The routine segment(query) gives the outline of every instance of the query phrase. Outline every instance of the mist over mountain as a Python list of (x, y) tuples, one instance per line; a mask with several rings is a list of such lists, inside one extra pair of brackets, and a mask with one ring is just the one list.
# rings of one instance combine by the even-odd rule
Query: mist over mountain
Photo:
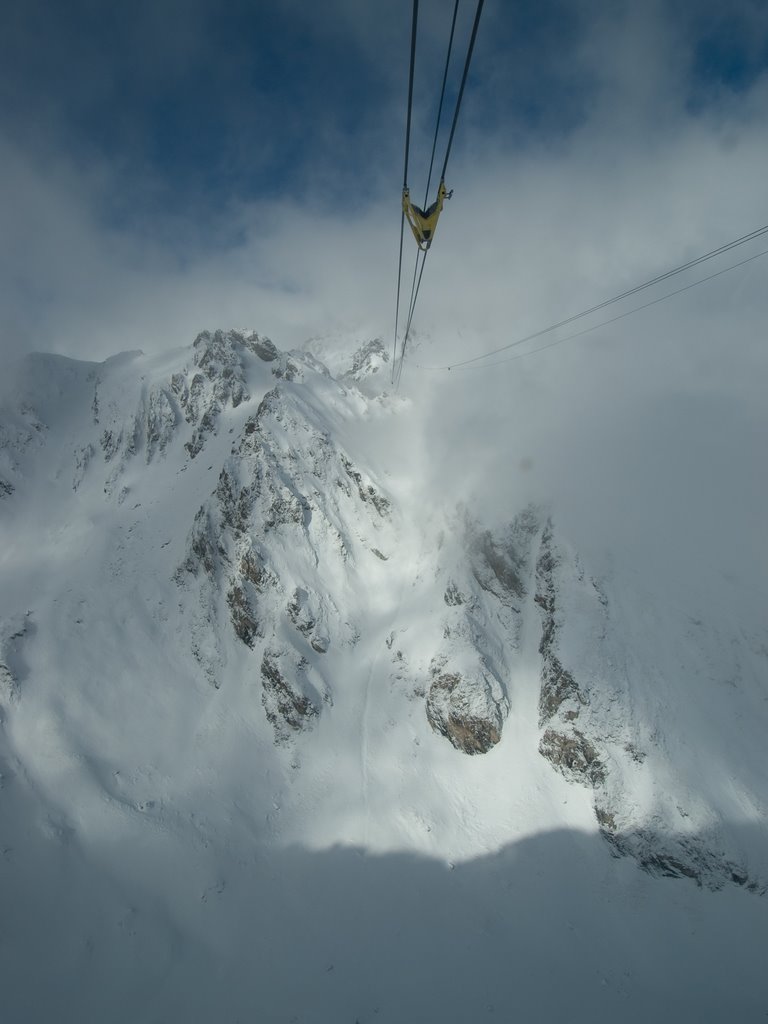
[[(97, 363), (35, 353), (22, 360), (0, 414), (0, 784), (2, 983), (8, 1019), (225, 1020), (315, 1021), (648, 1020), (651, 1013), (707, 1021), (759, 1019), (768, 1009), (763, 950), (768, 930), (768, 826), (766, 778), (768, 631), (760, 556), (742, 557), (749, 540), (713, 508), (692, 516), (686, 536), (658, 528), (665, 514), (678, 525), (684, 507), (660, 495), (647, 522), (632, 522), (633, 488), (649, 478), (632, 463), (548, 469), (558, 411), (534, 390), (493, 381), (457, 414), (458, 381), (435, 388), (415, 365), (405, 392), (393, 391), (389, 348), (378, 338), (329, 335), (285, 352), (252, 329), (201, 332), (190, 347), (148, 355), (136, 349)], [(709, 521), (720, 529), (721, 549), (706, 550)], [(519, 403), (520, 434), (509, 436), (511, 401)], [(691, 398), (691, 433), (702, 421)], [(431, 346), (415, 340), (418, 360)]]

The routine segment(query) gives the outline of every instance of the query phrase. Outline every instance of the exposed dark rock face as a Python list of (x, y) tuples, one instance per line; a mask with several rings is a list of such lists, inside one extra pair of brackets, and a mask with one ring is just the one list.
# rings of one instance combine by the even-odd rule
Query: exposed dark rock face
[(541, 511), (534, 506), (529, 506), (516, 516), (504, 530), (493, 532), (470, 526), (468, 530), (468, 546), (474, 579), (483, 591), (493, 595), (500, 602), (519, 616), (522, 602), (528, 592), (532, 565), (532, 545), (541, 528)]
[(739, 864), (717, 848), (719, 842), (717, 836), (691, 837), (677, 834), (665, 834), (661, 829), (645, 828), (622, 831), (614, 830), (612, 822), (604, 824), (601, 819), (601, 830), (604, 837), (610, 844), (616, 856), (632, 856), (648, 874), (658, 877), (685, 878), (695, 881), (698, 886), (717, 891), (732, 883), (758, 895), (768, 895), (768, 885), (751, 876), (743, 864)]
[(432, 682), (427, 697), (426, 708), (428, 721), (434, 730), (447, 738), (456, 749), (470, 755), (486, 753), (499, 742), (504, 718), (500, 701), (494, 699), (494, 686), (490, 679), (480, 676), (470, 679), (459, 674), (450, 672), (438, 675)]
[(540, 529), (540, 512), (529, 506), (504, 529), (494, 532), (480, 529), (467, 519), (461, 525), (469, 558), (446, 573), (444, 599), (447, 609), (443, 622), (442, 642), (432, 662), (426, 709), (428, 720), (433, 729), (443, 735), (458, 749), (469, 754), (485, 753), (499, 742), (509, 709), (508, 682), (513, 672), (514, 658), (519, 649), (523, 599), (528, 591), (532, 565), (532, 544)]
[(340, 383), (347, 385), (353, 385), (362, 390), (367, 390), (366, 386), (369, 380), (386, 369), (390, 358), (382, 339), (377, 338), (371, 340), (359, 348), (354, 354), (351, 368), (341, 376)]
[(573, 728), (568, 735), (548, 728), (544, 733), (539, 744), (539, 752), (550, 761), (555, 768), (568, 778), (580, 782), (597, 786), (605, 781), (606, 771), (596, 749), (578, 729)]
[(252, 602), (243, 586), (233, 584), (227, 595), (227, 601), (234, 630), (239, 639), (249, 648), (253, 649), (256, 639), (263, 636), (263, 631), (255, 615)]
[(290, 356), (283, 354), (272, 369), (272, 373), (275, 378), (279, 380), (289, 382), (302, 381), (304, 377), (303, 371)]
[(535, 601), (542, 610), (542, 634), (539, 649), (542, 658), (541, 687), (539, 705), (539, 725), (543, 727), (558, 715), (565, 721), (573, 721), (578, 718), (581, 707), (587, 703), (587, 697), (572, 675), (562, 664), (557, 655), (558, 627), (555, 572), (559, 563), (559, 557), (555, 549), (552, 522), (548, 521), (544, 527), (536, 569), (536, 579), (537, 585)]
[(143, 451), (147, 463), (164, 455), (175, 436), (181, 417), (171, 388), (154, 385), (142, 391), (135, 414), (129, 419), (122, 419), (112, 405), (106, 405), (95, 419), (95, 423), (105, 422), (98, 441), (106, 464), (114, 461), (115, 465), (109, 479), (110, 489), (124, 468), (126, 461)]
[(176, 374), (171, 379), (171, 389), (187, 422), (194, 427), (192, 438), (184, 445), (192, 459), (202, 451), (209, 436), (216, 431), (217, 422), (223, 408), (230, 404), (233, 409), (250, 398), (245, 377), (247, 353), (256, 351), (256, 345), (264, 349), (265, 341), (255, 334), (247, 335), (237, 331), (224, 332), (219, 330), (212, 333), (207, 331), (200, 333), (194, 343), (193, 365), (197, 370), (192, 375)]
[(544, 525), (536, 567), (536, 590), (535, 601), (542, 613), (542, 633), (539, 649), (541, 657), (541, 685), (539, 703), (539, 725), (546, 728), (539, 745), (539, 751), (559, 772), (572, 780), (598, 787), (605, 779), (605, 769), (594, 745), (576, 725), (583, 707), (588, 704), (588, 695), (562, 663), (557, 653), (560, 622), (557, 604), (557, 587), (556, 574), (561, 560), (555, 545), (553, 524), (549, 521)]
[(523, 574), (526, 567), (521, 554), (514, 546), (501, 544), (489, 531), (485, 531), (476, 538), (473, 550), (474, 572), (475, 578), (482, 588), (504, 601), (518, 601), (523, 598), (526, 591)]
[(104, 466), (108, 466), (104, 482), (104, 492), (109, 496), (117, 494), (119, 503), (128, 492), (121, 479), (131, 460), (142, 454), (148, 464), (163, 458), (174, 443), (182, 444), (191, 459), (197, 458), (218, 430), (221, 414), (226, 409), (236, 409), (250, 398), (246, 377), (255, 356), (264, 359), (279, 359), (279, 354), (272, 343), (254, 333), (220, 331), (200, 333), (192, 346), (192, 357), (186, 366), (163, 383), (141, 384), (133, 413), (126, 415), (126, 405), (119, 389), (102, 370), (94, 371), (87, 377), (93, 388), (91, 407), (93, 424), (99, 428), (97, 440), (74, 451), (73, 488), (78, 489), (100, 450)]
[(566, 670), (551, 649), (551, 645), (544, 636), (540, 649), (543, 658), (542, 673), (542, 685), (539, 705), (540, 725), (544, 725), (560, 712), (564, 705), (568, 705), (562, 714), (566, 719), (572, 720), (578, 717), (578, 705), (586, 703), (586, 699), (571, 673)]
[(290, 674), (285, 669), (285, 662), (290, 657), (287, 652), (268, 648), (264, 653), (261, 664), (262, 700), (267, 718), (275, 730), (277, 742), (287, 742), (291, 732), (298, 732), (307, 728), (319, 710), (299, 685), (298, 679), (301, 674), (302, 664), (294, 665)]
[[(390, 502), (375, 489), (370, 482), (364, 481), (361, 474), (346, 457), (342, 455), (341, 462), (346, 473), (356, 486), (360, 499), (364, 502), (370, 502), (381, 516), (386, 516), (390, 509)], [(348, 487), (345, 492), (349, 493)], [(343, 487), (343, 483), (339, 485)]]
[(218, 563), (224, 553), (217, 540), (216, 527), (212, 519), (208, 508), (204, 506), (198, 510), (188, 540), (188, 553), (184, 565), (185, 570), (196, 575), (200, 569), (210, 576), (214, 575)]
[(100, 442), (105, 462), (109, 462), (120, 449), (123, 442), (123, 436), (122, 431), (118, 434), (111, 430), (105, 430), (101, 433)]
[(92, 459), (95, 454), (95, 449), (92, 444), (88, 444), (75, 451), (75, 467), (72, 484), (73, 490), (77, 490), (85, 475)]
[(289, 618), (296, 629), (309, 640), (312, 649), (319, 653), (326, 653), (330, 645), (330, 637), (324, 621), (325, 617), (325, 603), (321, 597), (313, 592), (309, 592), (303, 588), (296, 588), (287, 609)]
[(3, 409), (0, 421), (0, 501), (9, 500), (23, 479), (23, 466), (26, 460), (46, 442), (47, 428), (40, 420), (36, 412), (23, 400), (17, 409)]
[[(280, 384), (265, 395), (254, 415), (248, 417), (220, 472), (215, 492), (198, 512), (189, 539), (183, 571), (207, 580), (212, 593), (226, 592), (226, 612), (236, 636), (260, 658), (264, 706), (279, 743), (306, 726), (326, 699), (312, 694), (327, 692), (320, 666), (331, 645), (350, 643), (357, 630), (342, 617), (323, 583), (325, 572), (343, 580), (347, 574), (349, 553), (361, 544), (361, 530), (379, 531), (387, 527), (392, 505), (370, 478), (353, 464), (351, 457), (332, 442), (327, 432), (317, 426), (298, 386)], [(298, 577), (286, 566), (305, 566)], [(362, 548), (369, 552), (373, 546), (366, 540)]]
[(723, 850), (715, 833), (706, 841), (671, 828), (659, 815), (639, 824), (625, 798), (625, 776), (642, 769), (648, 754), (627, 736), (631, 718), (626, 694), (620, 694), (604, 677), (599, 687), (595, 680), (579, 681), (560, 659), (561, 634), (567, 624), (560, 603), (566, 579), (570, 580), (572, 607), (576, 587), (576, 607), (587, 617), (580, 628), (585, 629), (588, 621), (604, 623), (594, 634), (598, 639), (608, 631), (609, 600), (601, 587), (584, 577), (574, 557), (563, 552), (555, 540), (552, 523), (545, 524), (536, 569), (537, 586), (535, 600), (541, 611), (542, 629), (539, 651), (541, 656), (540, 725), (543, 729), (538, 751), (567, 779), (593, 789), (595, 812), (600, 831), (616, 855), (633, 856), (643, 869), (654, 875), (692, 879), (714, 890), (730, 882), (755, 891), (765, 891), (765, 887), (751, 878), (746, 868)]
[(14, 478), (19, 471), (24, 460), (29, 453), (43, 444), (46, 436), (46, 428), (32, 408), (23, 405), (11, 418), (0, 420), (0, 500), (11, 496), (15, 490)]
[(0, 722), (2, 722), (2, 708), (16, 702), (19, 697), (21, 686), (28, 672), (22, 649), (25, 639), (34, 629), (30, 613), (10, 620), (0, 622)]
[(260, 338), (254, 334), (250, 343), (253, 351), (262, 361), (269, 362), (276, 360), (279, 355), (277, 348), (269, 338)]
[[(685, 735), (686, 699), (674, 693), (679, 663), (703, 693), (711, 661), (710, 694), (754, 680), (758, 708), (766, 647), (763, 633), (748, 639), (752, 668), (739, 654), (721, 660), (706, 647), (708, 626), (694, 619), (677, 634), (682, 646), (656, 659), (652, 648), (658, 617), (628, 594), (586, 576), (580, 561), (539, 510), (530, 507), (501, 529), (490, 530), (458, 511), (441, 538), (399, 526), (397, 505), (368, 466), (364, 432), (357, 438), (354, 417), (382, 417), (399, 407), (380, 392), (388, 357), (380, 339), (366, 343), (336, 380), (310, 351), (285, 353), (254, 333), (202, 332), (175, 373), (158, 376), (155, 361), (133, 372), (131, 353), (116, 364), (49, 372), (45, 364), (29, 364), (35, 386), (0, 418), (0, 497), (11, 514), (38, 480), (32, 451), (67, 437), (58, 465), (45, 461), (43, 489), (55, 479), (87, 492), (75, 504), (86, 509), (101, 489), (120, 503), (134, 486), (135, 499), (115, 519), (115, 550), (109, 569), (115, 575), (127, 566), (127, 544), (151, 543), (164, 572), (172, 572), (160, 551), (175, 541), (143, 529), (155, 481), (169, 481), (169, 493), (190, 501), (186, 549), (175, 556), (182, 653), (213, 687), (248, 686), (260, 726), (280, 744), (295, 743), (337, 697), (361, 709), (364, 723), (386, 706), (387, 728), (398, 729), (397, 707), (423, 730), (425, 714), (435, 745), (471, 756), (492, 752), (530, 683), (528, 652), (539, 652), (538, 732), (527, 750), (571, 783), (588, 787), (600, 830), (615, 854), (632, 856), (649, 874), (685, 878), (715, 889), (729, 882), (761, 893), (733, 830), (717, 826), (716, 780), (708, 789), (669, 769), (718, 766), (707, 747), (675, 760), (673, 744), (693, 746), (699, 734)], [(0, 719), (25, 693), (28, 621), (0, 622)], [(710, 647), (739, 648), (744, 639), (713, 630)], [(62, 395), (79, 399), (78, 413), (61, 428)], [(141, 462), (154, 463), (144, 493)], [(250, 390), (270, 388), (256, 408)], [(676, 634), (659, 628), (665, 641)]]
[(140, 413), (139, 428), (145, 439), (146, 462), (150, 462), (156, 455), (164, 455), (168, 446), (175, 434), (178, 419), (175, 405), (164, 388), (152, 387), (149, 391), (147, 398)]

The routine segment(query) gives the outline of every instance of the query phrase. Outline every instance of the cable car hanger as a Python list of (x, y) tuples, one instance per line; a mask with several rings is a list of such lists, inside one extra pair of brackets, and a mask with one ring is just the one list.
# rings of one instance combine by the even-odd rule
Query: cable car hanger
[[(392, 379), (394, 385), (399, 384), (404, 357), (427, 254), (433, 242), (437, 223), (446, 199), (452, 198), (453, 190), (448, 191), (445, 185), (445, 178), (484, 1), (478, 0), (455, 109), (435, 200), (427, 206), (448, 73), (455, 31), (459, 0), (455, 1), (434, 136), (423, 208), (412, 202), (408, 182), (408, 174), (418, 13), (418, 0), (413, 0), (413, 9), (405, 147), (400, 240)], [(411, 291), (411, 295), (399, 363), (397, 367), (397, 341), (401, 285), (404, 227), (406, 219), (418, 246)]]

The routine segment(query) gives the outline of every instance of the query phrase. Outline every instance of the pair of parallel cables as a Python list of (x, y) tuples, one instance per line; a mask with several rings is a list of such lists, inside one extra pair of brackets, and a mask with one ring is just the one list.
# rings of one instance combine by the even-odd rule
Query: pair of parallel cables
[[(768, 254), (768, 248), (738, 262), (609, 318), (541, 346), (489, 363), (488, 359), (550, 334), (743, 245), (768, 234), (767, 224), (590, 307), (548, 326), (485, 353), (446, 365), (421, 367), (430, 370), (443, 370), (490, 367), (553, 347), (615, 322), (711, 280)], [(401, 379), (405, 354), (431, 238), (417, 251), (405, 328), (398, 361), (397, 350), (402, 272), (405, 213), (405, 199), (408, 195), (408, 173), (419, 0), (413, 0), (413, 9), (403, 182), (404, 203), (401, 224), (392, 373), (392, 383), (397, 389)], [(443, 163), (438, 191), (438, 199), (445, 194), (444, 182), (484, 1), (478, 0), (455, 109)], [(455, 1), (430, 161), (424, 204), (425, 208), (428, 200), (454, 38), (459, 2)]]
[[(401, 217), (394, 344), (393, 349), (392, 382), (395, 387), (399, 385), (404, 358), (431, 238), (424, 248), (419, 247), (414, 268), (406, 325), (398, 362), (397, 349), (403, 256), (405, 208)], [(483, 6), (484, 0), (478, 0), (455, 109), (442, 168), (438, 193), (439, 198), (445, 193), (445, 177)], [(418, 14), (418, 0), (413, 0), (412, 26), (403, 183), (404, 202), (408, 192), (408, 174)], [(425, 210), (428, 200), (452, 50), (454, 40), (459, 0), (455, 0), (444, 72), (437, 115), (424, 203)]]
[(720, 246), (603, 301), (555, 323), (487, 352), (445, 365), (433, 366), (419, 365), (422, 370), (447, 370), (466, 368), (489, 368), (560, 345), (639, 312), (748, 264), (768, 254), (768, 249), (761, 250), (737, 262), (601, 321), (532, 349), (490, 362), (485, 362), (491, 357), (496, 356), (557, 331), (608, 307), (679, 275), (723, 254), (768, 234), (767, 224)]

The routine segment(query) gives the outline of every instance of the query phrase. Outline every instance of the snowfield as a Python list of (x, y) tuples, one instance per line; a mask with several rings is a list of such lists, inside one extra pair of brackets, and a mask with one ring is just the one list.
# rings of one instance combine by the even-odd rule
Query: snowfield
[(309, 1024), (510, 1021), (762, 1021), (768, 1013), (768, 636), (764, 580), (718, 579), (705, 590), (636, 574), (626, 558), (595, 570), (558, 526), (558, 509), (524, 499), (501, 520), (484, 521), (482, 494), (473, 508), (435, 493), (431, 449), (412, 397), (391, 393), (388, 353), (378, 340), (352, 346), (320, 340), (288, 353), (251, 331), (203, 332), (191, 348), (151, 357), (130, 351), (98, 364), (32, 355), (0, 417), (0, 985), (3, 1021), (259, 1021)]

